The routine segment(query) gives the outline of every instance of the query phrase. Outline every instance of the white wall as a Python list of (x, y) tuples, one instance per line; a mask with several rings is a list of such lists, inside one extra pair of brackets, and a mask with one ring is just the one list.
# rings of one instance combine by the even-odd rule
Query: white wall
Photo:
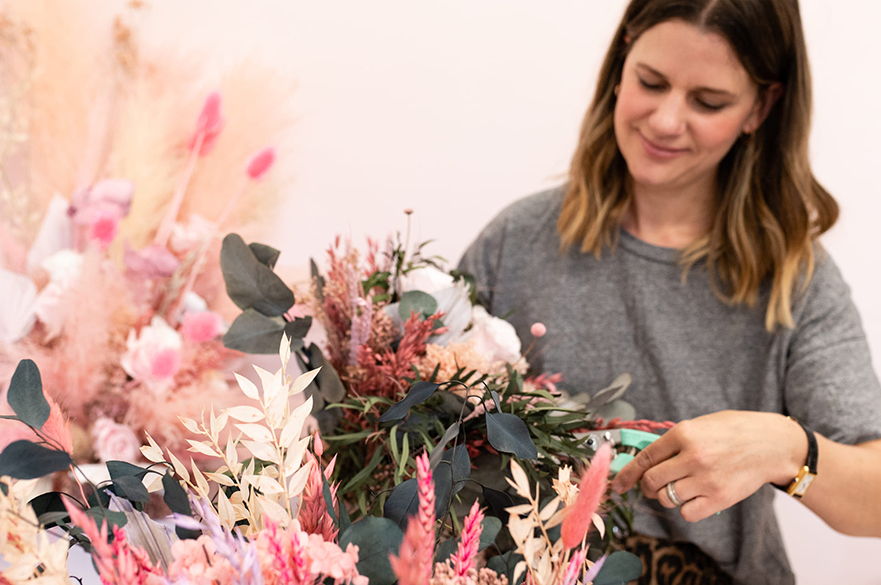
[[(335, 234), (352, 235), (355, 242), (404, 228), (403, 208), (414, 207), (417, 236), (440, 240), (430, 248), (454, 262), (475, 234), (502, 206), (516, 198), (554, 184), (567, 167), (601, 57), (625, 4), (624, 0), (558, 0), (552, 3), (520, 0), (400, 0), (344, 1), (270, 0), (239, 2), (155, 0), (143, 26), (152, 42), (171, 42), (212, 53), (211, 63), (218, 68), (237, 57), (248, 54), (298, 80), (299, 89), (289, 103), (300, 119), (292, 138), (296, 146), (295, 181), (288, 186), (277, 223), (263, 240), (284, 250), (283, 261), (304, 267), (308, 256), (320, 258)], [(877, 218), (881, 212), (881, 192), (876, 178), (881, 159), (881, 116), (876, 105), (879, 93), (877, 24), (881, 7), (875, 0), (801, 0), (802, 10), (813, 68), (816, 96), (812, 154), (817, 176), (837, 197), (843, 210), (840, 222), (824, 240), (847, 278), (863, 316), (877, 364), (881, 350), (881, 316)], [(850, 539), (837, 535), (793, 501), (779, 502), (788, 547), (801, 584), (844, 583), (867, 585), (881, 583), (881, 540)]]

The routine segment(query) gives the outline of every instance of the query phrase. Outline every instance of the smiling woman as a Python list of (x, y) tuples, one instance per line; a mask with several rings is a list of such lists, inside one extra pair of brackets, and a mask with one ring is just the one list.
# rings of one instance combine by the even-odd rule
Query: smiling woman
[(659, 583), (671, 577), (717, 583), (794, 583), (771, 507), (775, 485), (788, 491), (835, 529), (853, 535), (881, 537), (881, 392), (859, 318), (836, 266), (816, 240), (838, 219), (838, 205), (813, 176), (808, 158), (811, 86), (797, 0), (632, 0), (607, 52), (566, 185), (516, 202), (493, 220), (463, 257), (460, 268), (475, 274), (485, 301), (494, 314), (508, 314), (522, 338), (536, 320), (548, 325), (537, 369), (566, 372), (570, 391), (601, 387), (622, 370), (634, 377), (629, 392), (639, 417), (680, 422), (641, 453), (615, 477), (613, 488), (621, 494), (638, 485), (654, 503), (637, 515), (631, 545), (644, 557), (646, 569), (640, 583)]

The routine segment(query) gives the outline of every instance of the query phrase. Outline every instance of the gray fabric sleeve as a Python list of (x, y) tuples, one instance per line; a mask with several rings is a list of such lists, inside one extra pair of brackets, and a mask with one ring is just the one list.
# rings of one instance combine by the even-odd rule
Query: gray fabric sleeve
[(870, 352), (857, 310), (851, 299), (849, 289), (831, 258), (826, 256), (819, 261), (807, 291), (799, 301), (794, 312), (796, 322), (786, 359), (784, 391), (785, 406), (788, 412), (827, 438), (841, 443), (854, 444), (881, 438), (881, 387), (872, 366)]
[(459, 270), (472, 274), (475, 278), (479, 301), (492, 313), (493, 293), (496, 286), (498, 274), (501, 264), (508, 222), (506, 210), (494, 218), (465, 252), (458, 265)]

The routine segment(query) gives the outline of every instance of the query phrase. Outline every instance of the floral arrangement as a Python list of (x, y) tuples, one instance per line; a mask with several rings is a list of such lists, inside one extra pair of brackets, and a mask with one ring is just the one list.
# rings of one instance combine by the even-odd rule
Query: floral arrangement
[[(319, 374), (313, 370), (293, 379), (286, 370), (291, 355), (289, 338), (283, 336), (279, 353), (283, 365), (275, 374), (257, 368), (261, 387), (240, 376), (237, 381), (248, 403), (205, 415), (201, 421), (182, 419), (181, 423), (203, 439), (191, 441), (191, 449), (219, 461), (221, 466), (209, 474), (181, 463), (170, 449), (164, 451), (151, 437), (142, 452), (153, 464), (143, 467), (118, 461), (108, 462), (111, 479), (98, 485), (84, 480), (76, 494), (53, 492), (31, 497), (36, 478), (75, 466), (68, 450), (70, 439), (67, 422), (45, 398), (39, 370), (31, 360), (20, 361), (7, 394), (15, 422), (28, 426), (38, 440), (17, 440), (0, 453), (0, 546), (7, 566), (0, 574), (0, 583), (69, 583), (65, 557), (69, 544), (83, 546), (91, 555), (102, 584), (247, 583), (444, 585), (528, 583), (551, 584), (626, 583), (641, 572), (640, 561), (628, 553), (615, 552), (588, 560), (590, 527), (602, 534), (605, 525), (598, 514), (607, 495), (610, 447), (601, 447), (576, 486), (568, 466), (561, 467), (553, 484), (554, 498), (540, 506), (538, 484), (534, 489), (522, 467), (512, 460), (510, 484), (526, 503), (509, 507), (507, 528), (515, 542), (514, 550), (485, 560), (484, 549), (493, 548), (500, 526), (488, 520), (476, 501), (462, 522), (458, 537), (441, 542), (441, 537), (451, 529), (436, 513), (437, 486), (434, 477), (439, 469), (426, 451), (417, 456), (415, 508), (403, 530), (389, 518), (368, 516), (352, 524), (336, 493), (340, 483), (328, 481), (336, 460), (325, 461), (320, 441), (301, 434), (311, 405), (310, 397), (293, 409), (289, 399), (303, 393)], [(142, 511), (152, 491), (160, 490), (173, 515), (173, 530), (154, 521)], [(54, 525), (70, 538), (53, 540), (46, 531)], [(238, 432), (221, 440), (221, 432), (230, 425)]]
[[(99, 15), (74, 4), (41, 9), (38, 2), (5, 4), (0, 20), (0, 43), (4, 52), (0, 137), (5, 145), (0, 156), (0, 278), (5, 300), (0, 309), (0, 388), (5, 386), (18, 362), (25, 357), (38, 362), (51, 390), (49, 400), (60, 404), (72, 423), (74, 459), (81, 463), (113, 460), (138, 461), (145, 430), (178, 453), (187, 447), (187, 433), (168, 412), (197, 418), (208, 395), (220, 409), (239, 399), (229, 388), (231, 370), (241, 366), (243, 355), (222, 345), (228, 299), (220, 292), (219, 231), (255, 218), (244, 210), (259, 208), (257, 201), (272, 201), (275, 188), (267, 176), (277, 155), (275, 149), (258, 147), (283, 124), (254, 114), (274, 92), (265, 83), (266, 98), (241, 92), (248, 83), (232, 83), (223, 99), (220, 92), (205, 93), (181, 79), (192, 73), (177, 61), (144, 51), (122, 15), (111, 23), (109, 49), (82, 43), (83, 34), (101, 40)], [(0, 447), (29, 434), (27, 430), (3, 424)], [(55, 68), (58, 53), (72, 70), (63, 74)]]

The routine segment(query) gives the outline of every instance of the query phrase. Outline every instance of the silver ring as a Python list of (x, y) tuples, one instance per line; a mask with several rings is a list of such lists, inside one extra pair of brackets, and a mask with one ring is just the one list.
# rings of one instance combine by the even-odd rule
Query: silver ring
[(679, 497), (675, 491), (674, 482), (671, 482), (666, 485), (666, 493), (668, 497), (675, 506), (679, 507), (684, 503)]

